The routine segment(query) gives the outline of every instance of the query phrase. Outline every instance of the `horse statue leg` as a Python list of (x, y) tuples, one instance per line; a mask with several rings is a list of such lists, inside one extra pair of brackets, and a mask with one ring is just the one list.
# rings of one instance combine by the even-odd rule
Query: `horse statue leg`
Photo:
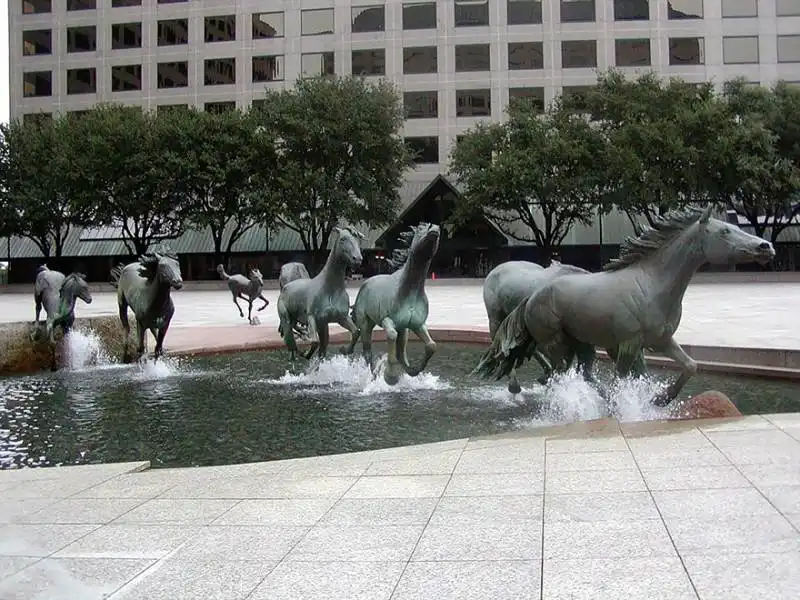
[(307, 318), (308, 334), (308, 338), (310, 342), (310, 348), (305, 354), (301, 354), (306, 360), (310, 360), (318, 349), (320, 345), (320, 341), (317, 329), (316, 318), (309, 314)]
[(662, 407), (667, 406), (670, 402), (676, 398), (685, 385), (697, 372), (697, 364), (681, 347), (672, 337), (665, 346), (652, 349), (677, 362), (682, 367), (682, 371), (679, 377), (671, 383), (666, 389), (659, 393), (652, 399), (652, 403), (657, 406)]
[(137, 319), (137, 360), (141, 360), (144, 354), (145, 350), (145, 337), (147, 330)]
[(329, 343), (329, 327), (328, 323), (323, 323), (318, 326), (318, 330), (317, 330), (319, 341), (319, 346), (317, 350), (317, 355), (321, 361), (326, 358), (327, 350)]
[(171, 321), (172, 315), (169, 315), (164, 318), (163, 322), (154, 334), (156, 341), (154, 352), (154, 360), (156, 360), (164, 354), (163, 347), (164, 340)]
[(403, 366), (397, 357), (397, 348), (398, 332), (395, 327), (394, 323), (391, 318), (386, 317), (381, 324), (386, 333), (388, 345), (388, 356), (386, 369), (384, 373), (384, 380), (389, 385), (396, 385), (399, 381), (400, 376), (403, 372)]
[(269, 304), (269, 300), (264, 297), (263, 293), (262, 291), (255, 299), (259, 299), (263, 301), (263, 305), (259, 308), (257, 308), (257, 311), (260, 312), (264, 310)]
[(345, 355), (349, 355), (353, 353), (356, 344), (360, 335), (360, 331), (350, 315), (349, 314), (338, 321), (339, 325), (351, 333), (351, 340), (347, 347), (342, 349), (341, 353)]
[(122, 295), (118, 295), (118, 304), (119, 316), (124, 333), (123, 354), (123, 363), (128, 363), (130, 358), (129, 355), (129, 347), (130, 327), (127, 314), (128, 308), (127, 302)]
[(232, 292), (233, 301), (239, 311), (240, 317), (244, 318), (244, 314), (242, 309), (238, 302), (238, 296), (237, 292), (233, 291)]
[[(431, 337), (426, 325), (423, 324), (422, 326), (414, 330), (415, 335), (422, 341), (425, 347), (425, 354), (420, 364), (416, 367), (412, 368), (408, 366), (408, 360), (404, 355), (405, 361), (405, 366), (408, 374), (413, 377), (419, 375), (425, 368), (436, 351), (437, 346), (435, 341)], [(405, 355), (405, 338), (403, 344), (403, 351)]]

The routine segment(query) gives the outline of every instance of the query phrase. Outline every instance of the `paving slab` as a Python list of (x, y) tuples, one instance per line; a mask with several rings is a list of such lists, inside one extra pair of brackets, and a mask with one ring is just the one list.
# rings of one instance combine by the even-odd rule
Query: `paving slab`
[(797, 468), (800, 442), (788, 433), (800, 420), (799, 414), (738, 419), (620, 424), (613, 419), (416, 446), (350, 454), (239, 465), (130, 472), (131, 465), (105, 465), (0, 471), (0, 490), (15, 496), (0, 503), (0, 598), (64, 598), (64, 590), (81, 599), (303, 599), (410, 600), (435, 597), (445, 600), (540, 598), (544, 599), (761, 598), (796, 600), (800, 593), (800, 473)]

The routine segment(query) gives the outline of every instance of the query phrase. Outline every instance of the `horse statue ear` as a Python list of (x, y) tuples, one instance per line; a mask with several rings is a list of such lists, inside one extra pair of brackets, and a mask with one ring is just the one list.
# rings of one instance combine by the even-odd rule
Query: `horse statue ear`
[(713, 205), (709, 204), (708, 205), (703, 212), (699, 220), (700, 224), (707, 224), (711, 216), (713, 208)]

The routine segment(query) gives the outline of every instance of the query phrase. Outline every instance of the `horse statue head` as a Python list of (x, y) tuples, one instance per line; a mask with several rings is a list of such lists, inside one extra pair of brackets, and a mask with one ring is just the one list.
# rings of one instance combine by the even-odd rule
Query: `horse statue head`
[(392, 257), (388, 262), (395, 268), (400, 268), (407, 263), (420, 266), (425, 265), (425, 270), (438, 250), (441, 233), (439, 225), (422, 222), (399, 235), (399, 240), (404, 247), (393, 251)]
[(251, 281), (255, 280), (259, 285), (263, 285), (263, 276), (259, 268), (255, 267), (249, 267), (248, 270), (248, 277)]
[(62, 301), (70, 302), (75, 298), (79, 298), (87, 304), (91, 304), (93, 299), (86, 279), (86, 275), (77, 272), (73, 272), (65, 277), (60, 289), (60, 297)]
[(148, 283), (156, 281), (168, 286), (173, 289), (178, 290), (182, 288), (183, 284), (179, 261), (177, 256), (172, 250), (165, 246), (161, 246), (143, 255), (139, 258), (140, 267), (139, 274), (146, 279)]
[(349, 227), (335, 227), (334, 232), (338, 234), (332, 253), (336, 259), (343, 262), (350, 268), (355, 268), (361, 265), (363, 259), (360, 247), (360, 241), (365, 237), (361, 232)]
[(755, 262), (764, 265), (770, 262), (775, 256), (775, 251), (771, 243), (757, 236), (749, 234), (733, 224), (711, 217), (713, 206), (709, 205), (704, 208), (690, 207), (684, 210), (674, 210), (656, 219), (652, 226), (635, 238), (630, 237), (625, 240), (620, 249), (620, 256), (604, 265), (604, 270), (613, 271), (641, 262), (648, 257), (661, 254), (682, 252), (686, 256), (692, 255), (697, 266), (708, 263), (717, 265), (736, 264)]

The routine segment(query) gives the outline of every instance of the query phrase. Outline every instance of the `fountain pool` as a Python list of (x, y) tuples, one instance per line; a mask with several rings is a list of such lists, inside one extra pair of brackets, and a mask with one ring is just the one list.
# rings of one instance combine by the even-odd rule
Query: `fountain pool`
[[(575, 375), (565, 375), (543, 388), (533, 382), (536, 372), (533, 366), (523, 368), (523, 393), (515, 397), (506, 391), (504, 382), (488, 383), (467, 375), (481, 355), (482, 347), (442, 343), (427, 372), (415, 378), (404, 378), (392, 389), (373, 376), (359, 357), (334, 356), (316, 365), (300, 361), (289, 371), (287, 352), (254, 352), (197, 358), (168, 358), (155, 364), (83, 366), (77, 356), (69, 370), (0, 379), (0, 468), (140, 460), (150, 460), (153, 467), (227, 464), (366, 450), (494, 433), (612, 415), (624, 421), (663, 418), (666, 413), (647, 402), (668, 373), (654, 369), (650, 380), (619, 382), (613, 386), (611, 407)], [(796, 383), (698, 373), (689, 383), (682, 397), (714, 388), (728, 394), (743, 414), (800, 411), (800, 395)], [(411, 345), (412, 361), (422, 348)], [(376, 357), (386, 347), (376, 344)]]

